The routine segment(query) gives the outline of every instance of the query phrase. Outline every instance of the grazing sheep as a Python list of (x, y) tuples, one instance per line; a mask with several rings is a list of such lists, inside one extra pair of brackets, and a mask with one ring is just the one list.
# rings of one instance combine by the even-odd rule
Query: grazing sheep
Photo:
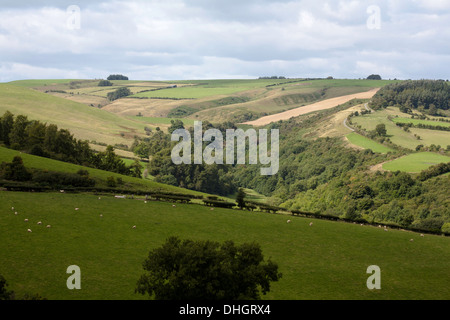
[(30, 229), (28, 229), (27, 232), (31, 233), (33, 231)]
[(78, 211), (79, 209), (80, 208), (75, 208), (75, 211)]
[(98, 197), (98, 200), (101, 200), (101, 197)]
[(310, 222), (309, 226), (312, 226), (313, 224), (313, 222)]
[(28, 222), (29, 220), (28, 219), (24, 219), (24, 222)]
[(51, 228), (51, 225), (47, 225), (46, 228)]
[(414, 240), (415, 239), (410, 239), (410, 242), (413, 242)]
[(41, 225), (43, 223), (40, 221), (36, 223), (39, 225)]
[(209, 209), (212, 211), (215, 209), (213, 208)]
[(291, 220), (287, 220), (287, 223), (291, 223)]
[(420, 234), (421, 237), (424, 237), (424, 234)]
[(103, 217), (102, 213), (101, 215), (100, 213), (100, 217)]
[(176, 205), (172, 205), (172, 207), (176, 207)]
[(144, 201), (145, 205), (147, 202), (148, 201)]
[(18, 215), (18, 212), (15, 212), (15, 215)]
[(65, 191), (64, 190), (60, 190), (60, 193), (65, 193)]
[(133, 226), (132, 229), (136, 229), (136, 226)]
[(13, 211), (16, 209), (13, 207), (10, 209)]

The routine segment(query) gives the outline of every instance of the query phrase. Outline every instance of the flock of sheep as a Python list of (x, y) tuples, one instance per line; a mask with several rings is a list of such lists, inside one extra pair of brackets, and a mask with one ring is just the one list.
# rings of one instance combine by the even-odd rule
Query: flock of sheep
[[(384, 228), (384, 231), (388, 231), (388, 230), (387, 226), (378, 225), (378, 228)], [(287, 222), (289, 225), (292, 221), (291, 220), (287, 220)], [(309, 224), (310, 228), (313, 224), (313, 222), (310, 222)], [(413, 239), (411, 237), (410, 242), (412, 242), (415, 240)], [(420, 234), (421, 237), (424, 237), (424, 234)], [(365, 225), (361, 223), (360, 225), (363, 226)], [(400, 230), (404, 231), (406, 230), (402, 229)]]
[[(10, 209), (15, 212), (13, 213), (16, 215), (18, 215), (18, 212), (14, 210), (16, 209), (13, 207)], [(122, 196), (115, 196), (115, 198), (119, 199), (123, 199), (126, 197)], [(42, 221), (38, 221), (37, 224), (38, 225), (42, 225)], [(388, 231), (388, 227), (384, 226), (384, 231)], [(33, 231), (31, 229), (27, 229), (27, 232), (30, 233)], [(25, 218), (27, 219), (24, 219), (24, 222), (29, 222), (29, 219)], [(310, 222), (309, 225), (310, 227), (313, 226), (313, 222)], [(138, 227), (135, 225), (131, 227), (133, 228), (131, 229), (135, 229)], [(293, 221), (290, 220), (287, 220), (288, 225), (289, 224)], [(51, 225), (47, 225), (46, 228), (51, 228)], [(78, 211), (79, 209), (80, 208), (75, 208), (75, 211)], [(415, 239), (410, 239), (410, 242), (413, 242), (414, 240)], [(424, 237), (424, 234), (420, 234), (421, 237)], [(172, 207), (176, 207), (175, 203), (174, 205), (173, 203)], [(381, 228), (383, 228), (380, 224), (378, 227)], [(101, 213), (100, 215), (101, 219), (103, 216)], [(101, 196), (97, 199), (101, 200)], [(147, 201), (144, 201), (144, 203), (147, 203)], [(214, 208), (209, 209), (212, 210), (214, 210)], [(362, 226), (365, 224), (359, 224)]]

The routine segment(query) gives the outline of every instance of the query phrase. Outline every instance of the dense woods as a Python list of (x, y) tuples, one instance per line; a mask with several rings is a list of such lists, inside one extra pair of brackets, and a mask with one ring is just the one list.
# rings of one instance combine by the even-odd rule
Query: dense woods
[(372, 100), (370, 105), (374, 110), (391, 106), (398, 106), (402, 112), (409, 112), (415, 110), (432, 115), (439, 115), (441, 114), (440, 110), (449, 110), (450, 106), (450, 87), (447, 82), (440, 80), (419, 80), (415, 81), (404, 81), (388, 85), (379, 90)]

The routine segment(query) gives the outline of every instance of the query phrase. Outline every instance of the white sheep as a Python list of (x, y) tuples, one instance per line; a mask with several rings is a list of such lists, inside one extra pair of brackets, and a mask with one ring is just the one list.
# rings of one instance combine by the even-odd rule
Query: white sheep
[(27, 232), (31, 233), (33, 231), (30, 229), (28, 229)]
[(420, 234), (421, 237), (424, 237), (424, 234)]
[(312, 226), (313, 224), (313, 222), (310, 222), (309, 226)]
[(173, 206), (172, 204), (172, 207), (176, 207), (175, 203)]
[(39, 225), (41, 225), (43, 223), (40, 221), (36, 223)]
[(136, 229), (136, 226), (133, 226), (132, 229)]
[(28, 222), (29, 220), (28, 219), (24, 219), (24, 222)]
[(46, 228), (51, 228), (51, 225), (47, 225)]
[(291, 220), (287, 220), (287, 223), (291, 223)]
[(15, 212), (15, 215), (18, 215), (18, 212)]
[(75, 208), (75, 211), (78, 211), (79, 209), (80, 208)]
[(415, 239), (410, 239), (410, 242), (413, 242), (414, 240)]
[(16, 209), (13, 207), (10, 209), (13, 211)]
[(100, 213), (100, 217), (103, 217), (102, 213), (101, 215)]

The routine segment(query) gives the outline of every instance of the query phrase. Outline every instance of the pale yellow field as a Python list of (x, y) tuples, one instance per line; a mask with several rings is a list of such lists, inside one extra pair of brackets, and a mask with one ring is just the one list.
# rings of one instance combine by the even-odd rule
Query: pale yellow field
[(253, 121), (245, 122), (245, 124), (256, 126), (263, 126), (275, 122), (282, 120), (287, 120), (291, 118), (317, 111), (329, 109), (345, 103), (351, 100), (356, 99), (368, 99), (372, 98), (379, 89), (378, 88), (365, 92), (359, 93), (342, 96), (325, 100), (302, 107), (290, 110), (280, 113), (272, 115), (267, 116)]

